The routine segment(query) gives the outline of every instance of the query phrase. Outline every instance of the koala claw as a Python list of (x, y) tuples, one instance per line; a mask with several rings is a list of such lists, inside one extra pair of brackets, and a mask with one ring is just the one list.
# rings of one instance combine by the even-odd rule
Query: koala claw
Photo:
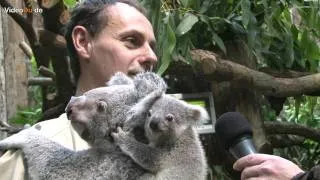
[(119, 145), (125, 142), (128, 136), (128, 132), (123, 131), (121, 127), (118, 127), (117, 130), (117, 132), (111, 133), (112, 136), (116, 144)]

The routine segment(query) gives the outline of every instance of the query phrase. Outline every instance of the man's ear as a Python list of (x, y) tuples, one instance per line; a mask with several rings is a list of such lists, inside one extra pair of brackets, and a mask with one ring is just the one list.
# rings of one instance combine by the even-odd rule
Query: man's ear
[(88, 59), (90, 59), (91, 43), (91, 37), (89, 33), (85, 27), (81, 26), (75, 26), (72, 32), (72, 37), (74, 46), (76, 51), (77, 51), (79, 58)]

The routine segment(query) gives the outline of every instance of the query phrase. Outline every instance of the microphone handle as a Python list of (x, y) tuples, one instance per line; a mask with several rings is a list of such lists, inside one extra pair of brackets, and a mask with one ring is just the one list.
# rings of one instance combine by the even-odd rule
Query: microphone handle
[(248, 138), (244, 139), (233, 146), (229, 148), (229, 152), (237, 159), (238, 159), (244, 156), (251, 154), (257, 153), (257, 151), (253, 144), (252, 140), (251, 138)]

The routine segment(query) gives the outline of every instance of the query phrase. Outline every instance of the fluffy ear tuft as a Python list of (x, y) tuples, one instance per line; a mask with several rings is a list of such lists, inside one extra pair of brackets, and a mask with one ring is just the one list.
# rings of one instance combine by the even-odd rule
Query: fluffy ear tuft
[(203, 120), (205, 121), (210, 119), (209, 115), (205, 108), (199, 106), (193, 105), (188, 105), (191, 110), (190, 113), (191, 111), (191, 118), (196, 122), (202, 121)]
[(133, 80), (124, 73), (120, 72), (116, 72), (106, 84), (107, 86), (120, 85), (128, 85), (133, 84)]
[(140, 73), (135, 76), (134, 81), (135, 87), (138, 93), (138, 97), (144, 97), (146, 93), (147, 94), (148, 94), (156, 90), (157, 90), (165, 92), (167, 88), (167, 86), (163, 79), (158, 75), (156, 73), (150, 72), (146, 72), (144, 73)]

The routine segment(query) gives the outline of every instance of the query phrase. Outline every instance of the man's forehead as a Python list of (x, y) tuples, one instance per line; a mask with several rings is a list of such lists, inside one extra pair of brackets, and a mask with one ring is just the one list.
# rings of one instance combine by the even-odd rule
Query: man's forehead
[(105, 10), (106, 15), (108, 18), (108, 22), (107, 27), (115, 33), (119, 34), (130, 33), (140, 33), (149, 38), (153, 40), (155, 39), (152, 26), (148, 19), (140, 12), (135, 8), (129, 5), (122, 3), (115, 3), (117, 4), (106, 7), (106, 12)]

